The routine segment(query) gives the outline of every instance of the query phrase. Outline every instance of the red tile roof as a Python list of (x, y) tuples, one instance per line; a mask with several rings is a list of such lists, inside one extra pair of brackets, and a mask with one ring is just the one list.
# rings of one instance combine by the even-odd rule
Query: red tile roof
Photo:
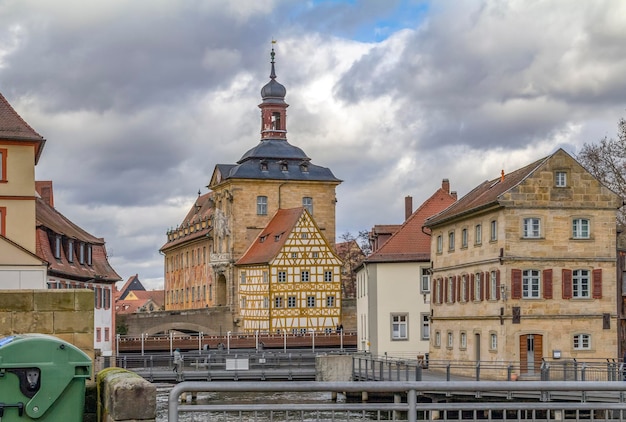
[[(104, 239), (95, 237), (76, 225), (45, 202), (40, 198), (36, 198), (36, 217), (37, 223), (36, 252), (39, 257), (49, 263), (48, 275), (77, 279), (85, 281), (92, 279), (105, 282), (115, 282), (122, 279), (108, 263)], [(86, 261), (81, 265), (76, 257), (70, 264), (65, 253), (65, 248), (62, 248), (60, 259), (56, 259), (53, 251), (50, 236), (60, 235), (75, 241), (75, 251), (78, 251), (79, 243), (82, 242), (92, 245), (92, 265), (87, 265)]]
[(261, 232), (241, 258), (237, 261), (236, 265), (241, 265), (264, 264), (268, 263), (277, 255), (300, 218), (305, 211), (303, 207), (298, 207), (289, 209), (279, 209), (274, 215), (271, 220)]
[[(133, 300), (127, 299), (119, 300), (115, 302), (116, 314), (121, 315), (130, 314), (138, 312), (141, 308), (149, 306), (150, 303), (154, 303), (155, 307), (154, 311), (162, 310), (165, 300), (165, 290), (156, 290), (148, 291), (134, 290), (133, 294), (138, 298)], [(143, 310), (149, 312), (149, 310)]]
[(443, 210), (455, 202), (455, 197), (441, 187), (435, 193), (422, 204), (382, 246), (376, 251), (366, 258), (365, 262), (395, 262), (418, 261), (428, 261), (430, 258), (430, 248), (431, 236), (422, 232), (422, 227), (425, 219)]
[(35, 163), (38, 162), (41, 152), (45, 143), (45, 139), (40, 135), (29, 125), (21, 117), (13, 108), (2, 94), (0, 94), (0, 140), (35, 142), (36, 147), (35, 154)]
[(542, 164), (552, 156), (548, 156), (534, 162), (510, 173), (482, 183), (442, 212), (427, 219), (425, 223), (426, 227), (432, 227), (436, 225), (453, 219), (457, 217), (491, 207), (499, 205), (498, 200), (499, 196), (516, 186), (529, 176)]

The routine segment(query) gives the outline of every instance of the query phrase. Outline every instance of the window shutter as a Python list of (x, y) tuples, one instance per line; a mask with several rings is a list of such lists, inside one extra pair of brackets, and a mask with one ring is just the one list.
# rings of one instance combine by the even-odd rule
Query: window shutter
[(501, 291), (500, 284), (500, 270), (496, 270), (496, 300), (500, 300), (501, 296), (500, 289)]
[(435, 304), (437, 304), (438, 303), (437, 290), (438, 292), (436, 278), (432, 283), (431, 298), (431, 302)]
[(521, 299), (522, 293), (522, 271), (518, 269), (512, 269), (511, 272), (512, 291), (511, 294), (513, 299)]
[(562, 298), (565, 299), (571, 299), (572, 297), (572, 271), (568, 269), (563, 269), (562, 274)]
[(543, 271), (543, 295), (544, 299), (552, 299), (553, 297), (553, 284), (552, 269), (547, 269)]
[(480, 287), (481, 285), (480, 292), (480, 301), (484, 301), (485, 299), (485, 273), (483, 272), (480, 273)]
[(472, 273), (470, 276), (470, 295), (471, 301), (472, 301), (476, 300), (475, 295), (475, 275)]
[(449, 299), (449, 292), (448, 279), (446, 278), (445, 277), (443, 282), (444, 296), (444, 302), (447, 303), (448, 303)]
[(457, 279), (456, 276), (452, 276), (451, 278), (452, 282), (451, 289), (451, 303), (455, 303), (456, 299), (456, 295), (457, 289), (456, 283)]
[(441, 278), (440, 277), (438, 281), (439, 285), (439, 303), (441, 304), (443, 303), (444, 293), (443, 279)]
[(594, 299), (601, 299), (602, 297), (602, 269), (595, 269), (592, 271), (593, 277), (593, 292), (592, 294)]
[(465, 299), (468, 300), (469, 300), (470, 295), (469, 276), (468, 277), (466, 280), (465, 289)]

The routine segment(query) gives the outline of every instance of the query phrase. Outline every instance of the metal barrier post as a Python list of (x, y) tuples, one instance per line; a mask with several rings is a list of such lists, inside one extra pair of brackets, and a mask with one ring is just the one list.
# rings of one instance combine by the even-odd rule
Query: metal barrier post
[(411, 389), (407, 391), (407, 402), (408, 406), (407, 419), (410, 422), (417, 422), (417, 393), (415, 389)]
[(449, 361), (446, 367), (446, 381), (450, 381), (451, 379), (451, 365)]
[(476, 381), (480, 381), (480, 361), (477, 361), (476, 366), (475, 373), (475, 377)]

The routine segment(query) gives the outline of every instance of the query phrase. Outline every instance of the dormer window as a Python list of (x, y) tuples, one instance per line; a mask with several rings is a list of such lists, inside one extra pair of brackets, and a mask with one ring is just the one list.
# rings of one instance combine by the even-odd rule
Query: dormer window
[(54, 256), (56, 259), (60, 259), (61, 255), (61, 236), (57, 234), (54, 239)]
[(84, 264), (85, 260), (85, 244), (84, 242), (80, 242), (79, 247), (79, 262), (81, 265)]
[(300, 164), (300, 170), (304, 173), (308, 173), (308, 163), (304, 162)]
[(93, 245), (89, 244), (87, 246), (87, 263), (90, 267), (92, 264), (92, 246)]
[(260, 237), (259, 240), (260, 243), (263, 243), (267, 237), (267, 235), (264, 235)]
[(288, 171), (288, 163), (285, 161), (280, 161), (279, 163), (281, 171), (286, 172), (284, 171)]
[(68, 239), (67, 244), (67, 259), (69, 263), (73, 263), (74, 251), (74, 240), (72, 239)]
[(267, 161), (264, 160), (260, 162), (260, 170), (263, 171), (268, 171), (268, 165)]

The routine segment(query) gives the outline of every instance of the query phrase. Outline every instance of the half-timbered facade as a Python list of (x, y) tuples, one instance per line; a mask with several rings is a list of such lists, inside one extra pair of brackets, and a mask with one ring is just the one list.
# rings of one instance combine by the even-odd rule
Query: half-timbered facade
[(483, 183), (445, 210), (425, 221), (425, 226), (432, 230), (431, 256), (433, 279), (430, 359), (499, 362), (519, 362), (522, 376), (537, 376), (542, 361), (616, 357), (618, 352), (616, 306), (616, 214), (623, 200), (602, 184), (565, 151), (559, 148), (555, 153), (508, 174)]
[(307, 210), (302, 207), (278, 210), (269, 223), (256, 238), (245, 253), (236, 263), (241, 317), (240, 325), (243, 331), (285, 332), (296, 334), (304, 334), (312, 331), (329, 333), (341, 324), (341, 302), (342, 298), (341, 279), (342, 262), (334, 252)]

